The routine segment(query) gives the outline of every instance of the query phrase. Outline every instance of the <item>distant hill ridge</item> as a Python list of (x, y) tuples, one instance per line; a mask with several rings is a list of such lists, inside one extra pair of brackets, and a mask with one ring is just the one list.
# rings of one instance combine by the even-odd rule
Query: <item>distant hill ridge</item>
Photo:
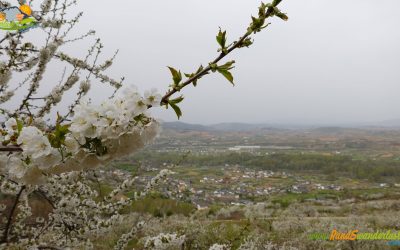
[(267, 130), (281, 130), (283, 129), (273, 127), (269, 125), (263, 124), (258, 124), (236, 123), (222, 123), (210, 125), (191, 124), (182, 122), (163, 122), (162, 125), (164, 129), (170, 129), (184, 131), (244, 131)]
[(181, 122), (164, 122), (163, 121), (162, 126), (164, 129), (183, 130), (196, 131), (208, 131), (212, 130), (210, 127), (202, 125), (196, 124), (192, 124)]
[(354, 130), (363, 130), (398, 129), (400, 126), (387, 126), (383, 125), (373, 126), (364, 125), (360, 126), (312, 126), (300, 125), (268, 124), (261, 124), (239, 123), (221, 123), (209, 125), (193, 124), (177, 121), (179, 122), (163, 122), (161, 126), (165, 129), (169, 129), (179, 131), (206, 131), (210, 132), (215, 131), (237, 132), (262, 131), (272, 131), (276, 132), (280, 131), (297, 130), (302, 130), (311, 132), (330, 133), (335, 133), (348, 132)]

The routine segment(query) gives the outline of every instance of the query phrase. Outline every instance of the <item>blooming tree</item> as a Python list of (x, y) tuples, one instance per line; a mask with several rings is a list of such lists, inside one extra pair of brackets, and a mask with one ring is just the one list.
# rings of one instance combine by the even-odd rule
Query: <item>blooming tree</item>
[[(63, 46), (90, 38), (96, 32), (90, 31), (77, 37), (70, 37), (71, 31), (78, 23), (83, 13), (69, 19), (68, 8), (76, 4), (77, 0), (43, 0), (37, 7), (31, 2), (32, 14), (39, 26), (33, 32), (42, 32), (46, 38), (40, 44), (29, 40), (25, 32), (8, 32), (0, 41), (0, 119), (2, 123), (0, 129), (0, 189), (3, 201), (11, 197), (10, 202), (0, 202), (0, 246), (30, 247), (34, 249), (52, 249), (83, 246), (88, 248), (92, 245), (87, 236), (101, 234), (121, 220), (120, 209), (144, 196), (161, 180), (169, 174), (169, 170), (163, 170), (141, 191), (132, 186), (137, 177), (126, 180), (115, 190), (102, 199), (93, 187), (94, 170), (101, 166), (107, 165), (110, 161), (131, 155), (153, 141), (159, 132), (159, 122), (149, 114), (149, 109), (157, 107), (173, 108), (179, 118), (182, 114), (179, 104), (183, 101), (183, 95), (177, 95), (185, 86), (197, 85), (199, 79), (210, 73), (218, 72), (233, 84), (232, 71), (235, 61), (222, 62), (232, 51), (253, 45), (252, 36), (268, 27), (267, 19), (274, 15), (286, 21), (288, 17), (277, 8), (281, 0), (274, 0), (268, 4), (262, 3), (243, 36), (231, 43), (227, 42), (226, 31), (220, 30), (216, 37), (219, 47), (218, 56), (205, 66), (201, 66), (192, 73), (185, 74), (169, 66), (173, 82), (163, 96), (153, 89), (142, 94), (133, 86), (123, 86), (123, 78), (116, 80), (104, 73), (112, 64), (117, 53), (103, 62), (98, 62), (104, 47), (99, 39), (95, 39), (84, 58), (76, 58), (63, 51)], [(47, 94), (43, 94), (47, 70), (54, 61), (59, 65), (64, 64), (65, 68), (60, 80)], [(107, 84), (113, 88), (109, 98), (98, 104), (94, 104), (87, 98), (92, 84)], [(51, 207), (51, 211), (43, 216), (32, 216), (30, 199), (40, 199)], [(143, 225), (141, 220), (131, 230), (122, 236), (115, 247), (122, 250)], [(60, 110), (59, 105), (67, 92), (75, 92), (76, 96), (65, 110)], [(136, 191), (132, 199), (114, 200), (116, 195), (132, 189)], [(0, 1), (0, 9), (12, 6), (8, 2)]]

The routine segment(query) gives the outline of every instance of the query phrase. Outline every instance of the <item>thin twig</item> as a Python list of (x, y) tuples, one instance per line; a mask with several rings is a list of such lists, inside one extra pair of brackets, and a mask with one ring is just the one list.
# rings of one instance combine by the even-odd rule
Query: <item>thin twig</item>
[(22, 194), (26, 187), (27, 186), (22, 186), (16, 197), (13, 205), (9, 215), (7, 219), (7, 221), (6, 228), (5, 228), (1, 242), (2, 243), (7, 243), (8, 241), (8, 237), (14, 213), (18, 204), (20, 198)]
[[(161, 103), (161, 105), (167, 105), (168, 103), (169, 98), (186, 86), (191, 84), (196, 80), (207, 74), (211, 71), (211, 66), (209, 65), (206, 67), (201, 71), (196, 74), (192, 77), (188, 79), (179, 86), (179, 88), (173, 88), (168, 91), (162, 98)], [(228, 55), (233, 51), (241, 46), (247, 37), (248, 38), (253, 32), (251, 31), (247, 31), (240, 39), (232, 44), (230, 48), (228, 48), (225, 52), (221, 52), (219, 56), (213, 60), (210, 64), (216, 64)], [(273, 7), (269, 7), (266, 12), (266, 18), (270, 17), (273, 12)]]
[(22, 152), (22, 149), (20, 147), (16, 146), (0, 146), (0, 152)]

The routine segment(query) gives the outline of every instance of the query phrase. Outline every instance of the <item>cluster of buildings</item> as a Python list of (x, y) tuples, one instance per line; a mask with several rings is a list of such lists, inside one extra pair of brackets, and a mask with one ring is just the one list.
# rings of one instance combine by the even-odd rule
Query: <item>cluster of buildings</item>
[(326, 184), (326, 185), (318, 183), (312, 183), (308, 181), (306, 182), (301, 183), (294, 185), (292, 185), (289, 189), (288, 187), (288, 192), (293, 193), (308, 193), (315, 190), (330, 190), (339, 191), (343, 190), (343, 187), (339, 185), (333, 184)]
[[(204, 208), (211, 204), (219, 203), (228, 204), (244, 204), (251, 203), (256, 199), (282, 193), (308, 193), (317, 190), (330, 190), (339, 191), (343, 189), (341, 186), (334, 184), (329, 184), (313, 183), (284, 172), (276, 172), (268, 170), (254, 170), (237, 166), (226, 166), (222, 168), (224, 174), (220, 176), (211, 174), (206, 176), (201, 176), (195, 179), (176, 176), (176, 178), (171, 178), (166, 185), (161, 184), (159, 190), (168, 195), (174, 197), (181, 199), (186, 199), (196, 204), (198, 208)], [(132, 177), (130, 173), (126, 171), (116, 169), (109, 171), (100, 170), (100, 179), (115, 180), (116, 184), (121, 180), (125, 180)], [(147, 174), (139, 176), (136, 182), (136, 186), (140, 189), (144, 187), (150, 182), (154, 175), (158, 170), (153, 168), (149, 168), (144, 170)]]

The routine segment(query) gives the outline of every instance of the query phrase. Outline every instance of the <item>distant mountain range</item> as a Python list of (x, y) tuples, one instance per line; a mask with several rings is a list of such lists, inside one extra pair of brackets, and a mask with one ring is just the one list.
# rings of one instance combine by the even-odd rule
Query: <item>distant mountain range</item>
[(299, 129), (314, 130), (322, 132), (337, 132), (351, 128), (362, 128), (366, 129), (371, 128), (400, 128), (400, 119), (371, 124), (365, 123), (344, 125), (342, 126), (333, 126), (313, 125), (315, 126), (307, 125), (293, 125), (271, 124), (261, 124), (239, 123), (221, 123), (209, 125), (193, 124), (181, 122), (163, 122), (162, 125), (164, 129), (170, 129), (180, 131), (233, 131), (231, 132), (240, 131), (284, 131), (290, 129)]
[(181, 122), (164, 122), (163, 121), (162, 126), (164, 129), (183, 130), (194, 131), (211, 131), (212, 129), (213, 128), (203, 125), (196, 124), (192, 124)]
[(266, 130), (280, 130), (280, 128), (275, 128), (268, 125), (262, 124), (258, 124), (236, 123), (222, 123), (210, 125), (191, 124), (182, 122), (164, 122), (163, 124), (163, 128), (167, 129), (193, 131), (243, 131)]
[[(209, 125), (193, 124), (181, 122), (164, 122), (162, 125), (164, 129), (170, 129), (180, 131), (228, 131), (237, 132), (241, 131), (245, 132), (250, 131), (284, 131), (293, 127), (281, 125), (258, 124), (242, 123), (221, 123)], [(300, 127), (295, 127), (298, 128)]]

